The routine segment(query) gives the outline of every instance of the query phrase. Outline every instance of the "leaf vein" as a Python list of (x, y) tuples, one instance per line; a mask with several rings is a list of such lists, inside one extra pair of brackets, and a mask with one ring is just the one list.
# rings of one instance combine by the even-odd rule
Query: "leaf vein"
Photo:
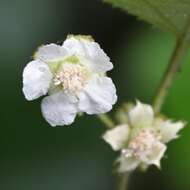
[(147, 0), (141, 0), (144, 1), (145, 4), (146, 2), (147, 6), (148, 6), (157, 13), (157, 14), (163, 22), (163, 23), (167, 23), (168, 26), (166, 27), (169, 27), (171, 31), (172, 31), (178, 36), (179, 36), (179, 32), (177, 28), (173, 22), (169, 19), (155, 6), (149, 1)]

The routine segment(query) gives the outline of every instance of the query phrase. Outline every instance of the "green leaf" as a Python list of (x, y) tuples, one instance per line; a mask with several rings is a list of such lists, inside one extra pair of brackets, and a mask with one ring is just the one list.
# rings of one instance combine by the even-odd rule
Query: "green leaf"
[[(190, 0), (103, 0), (106, 2), (110, 3), (114, 6), (118, 7), (126, 11), (131, 14), (136, 16), (140, 19), (150, 23), (156, 26), (161, 29), (172, 32), (174, 34), (179, 37), (184, 35), (184, 34), (189, 27), (190, 23)], [(190, 35), (189, 33), (189, 37), (190, 39)]]

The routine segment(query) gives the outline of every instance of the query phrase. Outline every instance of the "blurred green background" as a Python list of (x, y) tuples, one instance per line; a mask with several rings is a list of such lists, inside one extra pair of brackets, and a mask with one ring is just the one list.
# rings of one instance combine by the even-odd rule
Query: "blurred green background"
[[(98, 41), (111, 58), (115, 66), (114, 70), (110, 73), (118, 89), (119, 102), (135, 100), (137, 98), (144, 102), (151, 102), (154, 92), (168, 61), (174, 45), (174, 37), (137, 20), (118, 9), (114, 9), (98, 0), (0, 0), (0, 84), (1, 88), (0, 101), (1, 108), (0, 113), (1, 124), (0, 131), (0, 190), (7, 190), (107, 190), (114, 190), (115, 179), (111, 172), (112, 162), (117, 156), (105, 142), (100, 138), (105, 129), (101, 123), (95, 117), (86, 115), (80, 118), (70, 127), (51, 128), (41, 116), (40, 107), (40, 100), (27, 103), (22, 93), (22, 72), (25, 65), (29, 62), (34, 51), (39, 45), (54, 42), (60, 43), (65, 39), (68, 33), (77, 34), (90, 34)], [(147, 190), (151, 189), (158, 190), (190, 190), (190, 130), (188, 125), (181, 134), (181, 138), (169, 144), (169, 148), (165, 157), (162, 161), (162, 170), (151, 167), (146, 174), (138, 172), (134, 173), (130, 186), (130, 190)], [(172, 118), (190, 121), (190, 90), (189, 86), (190, 76), (190, 53), (184, 65), (171, 90), (170, 94), (162, 111)]]

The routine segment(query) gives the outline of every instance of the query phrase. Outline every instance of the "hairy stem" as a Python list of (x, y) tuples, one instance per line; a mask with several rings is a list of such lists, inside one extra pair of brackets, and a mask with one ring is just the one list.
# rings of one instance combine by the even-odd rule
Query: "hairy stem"
[(178, 72), (183, 61), (184, 56), (188, 48), (189, 45), (188, 36), (189, 38), (190, 26), (189, 24), (186, 31), (182, 37), (178, 39), (173, 53), (170, 60), (169, 64), (162, 79), (156, 94), (154, 99), (153, 106), (156, 113), (159, 113), (168, 94), (171, 87), (173, 81)]
[(118, 184), (117, 190), (128, 190), (129, 175), (129, 173), (124, 173), (119, 175)]
[(101, 122), (105, 124), (106, 127), (110, 128), (114, 128), (115, 126), (115, 125), (112, 119), (106, 114), (100, 114), (98, 115), (97, 115)]

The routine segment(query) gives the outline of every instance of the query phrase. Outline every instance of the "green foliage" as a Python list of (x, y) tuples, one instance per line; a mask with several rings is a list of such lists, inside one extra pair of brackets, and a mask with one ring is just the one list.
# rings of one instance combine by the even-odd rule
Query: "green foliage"
[(187, 25), (190, 25), (190, 0), (103, 0), (106, 2), (110, 3), (114, 6), (118, 7), (126, 11), (131, 14), (136, 16), (140, 19), (150, 23), (156, 26), (161, 29), (172, 32), (174, 34), (179, 37), (183, 35), (189, 26)]

